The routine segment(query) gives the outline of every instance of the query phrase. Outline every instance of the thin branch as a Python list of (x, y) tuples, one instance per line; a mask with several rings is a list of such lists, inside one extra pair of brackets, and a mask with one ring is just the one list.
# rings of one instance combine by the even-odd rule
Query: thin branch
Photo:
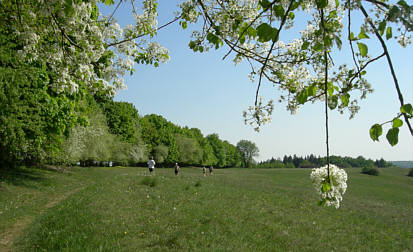
[[(390, 69), (393, 80), (398, 96), (401, 106), (404, 106), (404, 100), (399, 85), (394, 69), (388, 50), (385, 42), (377, 30), (377, 29), (372, 22), (371, 19), (366, 11), (362, 5), (360, 3), (360, 9), (365, 17), (367, 21), (373, 30), (376, 36), (379, 40), (383, 49), (387, 59), (388, 65)], [(408, 117), (406, 114), (403, 114), (404, 118), (405, 121), (412, 136), (413, 136), (413, 130)]]
[(321, 24), (323, 31), (323, 39), (324, 47), (323, 45), (324, 57), (325, 65), (324, 82), (325, 102), (325, 112), (326, 140), (326, 148), (327, 170), (327, 177), (329, 183), (330, 181), (330, 169), (329, 162), (330, 164), (329, 157), (329, 138), (328, 117), (328, 89), (328, 62), (327, 49), (325, 44), (326, 30), (324, 22), (325, 22), (324, 17), (324, 13), (323, 9), (320, 9), (321, 15)]
[(271, 54), (275, 44), (278, 40), (279, 39), (279, 35), (286, 21), (288, 15), (291, 9), (292, 5), (294, 1), (290, 1), (290, 3), (287, 10), (284, 14), (283, 19), (282, 17), (281, 23), (277, 32), (275, 35), (273, 42), (269, 51), (266, 57), (263, 65), (260, 72), (259, 80), (256, 92), (255, 103), (256, 106), (257, 104), (258, 97), (260, 86), (261, 86), (262, 76), (266, 66), (268, 62), (268, 60)]
[[(123, 43), (128, 42), (133, 40), (144, 36), (147, 35), (146, 32), (145, 34), (141, 34), (137, 36), (112, 43), (107, 45), (107, 47), (115, 46)], [(179, 17), (176, 17), (172, 20), (156, 29), (156, 31), (158, 31), (163, 28), (175, 22), (181, 18), (181, 16), (177, 16)]]
[(383, 51), (383, 53), (375, 58), (372, 59), (368, 61), (363, 65), (362, 66), (358, 71), (357, 75), (354, 75), (350, 81), (349, 83), (351, 84), (354, 79), (358, 76), (360, 76), (360, 73), (371, 63), (383, 57), (384, 55), (385, 57), (385, 53)]
[[(253, 21), (251, 21), (249, 25), (245, 28), (237, 39), (235, 43), (235, 45), (237, 45), (240, 39), (245, 33), (252, 25), (259, 18), (269, 9), (271, 9), (273, 4), (278, 1), (276, 0), (275, 0), (269, 4), (271, 5), (256, 16)], [(227, 54), (223, 57), (223, 61), (232, 51), (232, 49), (230, 49)]]
[(384, 124), (391, 123), (392, 123), (395, 118), (400, 118), (403, 114), (402, 113), (398, 113), (398, 115), (394, 118), (391, 120), (384, 122), (379, 125), (383, 126)]
[(105, 25), (105, 26), (108, 25), (116, 12), (118, 8), (122, 2), (122, 0), (119, 1), (119, 2), (112, 13), (109, 17)]
[(357, 61), (355, 57), (355, 54), (353, 46), (352, 41), (350, 38), (351, 30), (351, 14), (350, 1), (352, 0), (349, 0), (347, 1), (348, 5), (348, 39), (350, 46), (352, 54), (352, 56), (353, 60), (358, 72), (359, 77), (361, 77), (360, 74), (361, 71), (360, 70)]
[(136, 17), (137, 16), (138, 16), (134, 3), (134, 0), (130, 0), (131, 2), (133, 15), (134, 13)]
[(388, 8), (389, 8), (389, 5), (383, 2), (375, 0), (363, 0), (365, 1), (373, 4), (382, 6)]
[(82, 49), (79, 45), (72, 41), (70, 37), (68, 36), (64, 30), (60, 25), (56, 18), (52, 13), (51, 15), (52, 17), (57, 26), (63, 35), (69, 42), (71, 44), (76, 47), (80, 49)]

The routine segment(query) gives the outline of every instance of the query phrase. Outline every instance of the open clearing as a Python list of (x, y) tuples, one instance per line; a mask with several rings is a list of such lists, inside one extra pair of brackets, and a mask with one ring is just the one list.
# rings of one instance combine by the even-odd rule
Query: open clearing
[(12, 172), (8, 171), (0, 173), (0, 251), (195, 251), (361, 251), (413, 251), (413, 178), (405, 176), (409, 170), (396, 168), (380, 169), (380, 176), (371, 176), (360, 174), (360, 169), (346, 169), (349, 175), (348, 189), (340, 209), (318, 207), (318, 199), (309, 177), (311, 169), (216, 169), (213, 176), (203, 176), (200, 168), (182, 168), (179, 176), (175, 176), (172, 169), (157, 168), (155, 176), (148, 176), (147, 168), (123, 167), (74, 168), (65, 174), (49, 170), (21, 168)]

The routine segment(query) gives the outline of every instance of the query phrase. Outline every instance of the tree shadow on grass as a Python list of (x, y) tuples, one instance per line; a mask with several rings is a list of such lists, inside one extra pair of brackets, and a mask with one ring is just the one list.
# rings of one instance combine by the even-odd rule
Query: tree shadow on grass
[(12, 185), (16, 186), (20, 186), (30, 188), (37, 188), (40, 186), (47, 186), (52, 184), (52, 180), (46, 177), (44, 172), (37, 168), (15, 167), (16, 168), (0, 169), (0, 190), (3, 183)]

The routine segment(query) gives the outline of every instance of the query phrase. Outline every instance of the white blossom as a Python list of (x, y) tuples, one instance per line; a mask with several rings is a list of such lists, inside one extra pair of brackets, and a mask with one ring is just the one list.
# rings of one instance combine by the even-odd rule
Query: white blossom
[(347, 186), (347, 173), (342, 169), (330, 163), (329, 168), (329, 172), (327, 166), (328, 165), (318, 168), (314, 168), (310, 176), (314, 187), (320, 196), (322, 201), (328, 206), (333, 206), (338, 209), (342, 200), (342, 195), (346, 192)]

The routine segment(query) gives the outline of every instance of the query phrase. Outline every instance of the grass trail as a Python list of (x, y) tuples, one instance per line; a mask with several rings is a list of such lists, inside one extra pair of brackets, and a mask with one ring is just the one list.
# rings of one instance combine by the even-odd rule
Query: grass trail
[(319, 251), (323, 250), (346, 251), (412, 251), (413, 235), (413, 179), (406, 176), (408, 170), (398, 169), (382, 169), (379, 177), (360, 174), (360, 169), (347, 169), (349, 176), (349, 187), (340, 209), (317, 207), (317, 196), (311, 186), (308, 169), (223, 169), (214, 171), (214, 176), (203, 177), (200, 168), (182, 168), (180, 176), (176, 177), (171, 169), (156, 169), (156, 176), (148, 176), (145, 168), (118, 168), (74, 168), (68, 175), (50, 171), (21, 169), (23, 176), (3, 174), (0, 190), (0, 234), (7, 233), (23, 221), (17, 232), (9, 235), (7, 247), (11, 251), (235, 251)]

